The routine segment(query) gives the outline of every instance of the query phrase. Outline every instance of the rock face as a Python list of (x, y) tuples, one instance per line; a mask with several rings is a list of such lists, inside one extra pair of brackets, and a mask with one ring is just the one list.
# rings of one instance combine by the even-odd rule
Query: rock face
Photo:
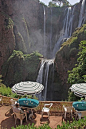
[[(59, 8), (61, 7), (54, 8), (50, 8), (40, 4), (38, 0), (21, 0), (21, 2), (16, 0), (10, 1), (12, 0), (1, 0), (0, 3), (0, 25), (1, 23), (0, 30), (1, 35), (0, 40), (0, 46), (1, 44), (0, 51), (1, 54), (0, 59), (0, 73), (1, 71), (1, 66), (2, 66), (4, 61), (6, 61), (11, 54), (14, 49), (19, 50), (20, 50), (24, 53), (30, 53), (34, 51), (38, 51), (39, 52), (47, 58), (51, 58), (52, 56), (52, 52), (57, 41), (60, 35), (60, 31), (62, 30), (63, 25), (64, 13), (63, 13), (66, 7)], [(73, 32), (77, 25), (77, 21), (74, 25), (74, 27)], [(79, 9), (79, 4), (78, 7)], [(76, 12), (76, 14), (75, 17), (77, 14)], [(4, 51), (3, 49), (4, 47)]]
[(67, 83), (68, 74), (68, 70), (72, 70), (75, 66), (76, 62), (77, 64), (77, 60), (78, 54), (77, 56), (79, 45), (79, 44), (82, 40), (86, 40), (86, 24), (82, 24), (84, 25), (80, 28), (77, 28), (75, 32), (72, 35), (70, 39), (63, 43), (62, 47), (61, 48), (57, 53), (55, 59), (55, 67), (54, 71), (55, 69), (54, 81), (53, 88), (54, 86), (53, 97), (54, 97), (53, 100), (57, 100), (58, 97), (58, 100), (63, 100), (67, 99), (69, 87), (70, 87), (70, 84)]
[(8, 58), (12, 53), (13, 49), (14, 51), (15, 45), (15, 40), (13, 30), (13, 21), (12, 20), (7, 13), (5, 13), (4, 9), (2, 8), (4, 8), (2, 4), (3, 4), (3, 1), (0, 1), (0, 74), (1, 72), (1, 67), (3, 64)]
[[(76, 45), (71, 49), (70, 50), (69, 46), (64, 46), (60, 51), (58, 51), (61, 45), (69, 36), (71, 36), (72, 32), (74, 32), (78, 25), (80, 11), (82, 3), (79, 3), (74, 6), (70, 7), (55, 7), (50, 8), (39, 3), (39, 0), (20, 0), (22, 1), (14, 0), (1, 0), (0, 3), (0, 55), (0, 74), (3, 74), (4, 78), (5, 84), (10, 85), (11, 85), (21, 80), (26, 80), (27, 78), (31, 80), (35, 80), (36, 76), (32, 78), (28, 78), (28, 72), (26, 72), (25, 78), (22, 77), (24, 73), (24, 70), (21, 74), (20, 80), (18, 80), (14, 79), (18, 74), (14, 77), (15, 65), (15, 60), (9, 63), (9, 65), (8, 66), (7, 62), (12, 54), (14, 50), (21, 51), (25, 54), (29, 54), (35, 51), (37, 51), (42, 54), (45, 58), (49, 58), (54, 57), (55, 59), (54, 81), (54, 89), (53, 93), (54, 95), (53, 100), (56, 100), (57, 97), (59, 100), (67, 97), (67, 93), (68, 87), (69, 86), (66, 81), (67, 81), (67, 75), (68, 77), (67, 71), (73, 68), (75, 63), (76, 63), (77, 56), (76, 55), (78, 50), (78, 46)], [(86, 19), (86, 6), (84, 9), (82, 23), (84, 23)], [(24, 67), (25, 64), (22, 63), (18, 57), (18, 64), (23, 64), (20, 68)], [(79, 43), (82, 38), (82, 35), (77, 36)], [(11, 74), (15, 81), (15, 82), (10, 79)], [(4, 69), (5, 68), (9, 68), (3, 71), (2, 69), (2, 65)], [(16, 65), (17, 69), (21, 65)], [(76, 37), (74, 37), (74, 42), (76, 41)], [(59, 44), (57, 44), (58, 42), (56, 41), (60, 40)], [(7, 65), (7, 67), (5, 67), (5, 66), (5, 61)], [(68, 34), (67, 33), (71, 32), (71, 34), (66, 35)], [(66, 40), (71, 42), (70, 38), (69, 40)], [(55, 52), (53, 57), (53, 51)], [(62, 37), (63, 39), (59, 38)], [(58, 52), (56, 55), (57, 50)], [(10, 75), (8, 74), (11, 73)], [(61, 97), (58, 96), (60, 95)]]
[(4, 84), (11, 87), (16, 83), (23, 81), (27, 81), (29, 80), (34, 81), (36, 80), (39, 68), (42, 55), (36, 52), (29, 54), (24, 54), (20, 51), (18, 51), (14, 50), (12, 54), (4, 64), (2, 70), (2, 74), (4, 78)]

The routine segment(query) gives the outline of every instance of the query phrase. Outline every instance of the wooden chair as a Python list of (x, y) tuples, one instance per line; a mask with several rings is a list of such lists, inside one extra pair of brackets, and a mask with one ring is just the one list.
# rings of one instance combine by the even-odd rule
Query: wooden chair
[(26, 122), (27, 120), (27, 112), (25, 110), (22, 114), (21, 111), (22, 110), (17, 109), (19, 108), (13, 107), (13, 111), (15, 120), (15, 125), (18, 118), (19, 120), (20, 118), (20, 124), (22, 125), (23, 120), (26, 116)]

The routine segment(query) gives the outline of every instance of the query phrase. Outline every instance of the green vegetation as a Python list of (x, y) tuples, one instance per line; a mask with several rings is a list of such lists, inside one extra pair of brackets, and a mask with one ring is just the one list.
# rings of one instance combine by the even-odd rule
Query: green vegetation
[(5, 26), (8, 30), (9, 29), (13, 27), (13, 22), (11, 18), (7, 18), (6, 20), (5, 18)]
[[(67, 82), (71, 84), (71, 85), (75, 83), (81, 83), (86, 82), (86, 24), (83, 24), (83, 26), (79, 28), (77, 28), (75, 32), (72, 34), (71, 38), (70, 38), (65, 42), (63, 43), (61, 48), (60, 51), (58, 51), (57, 55), (58, 57), (58, 53), (60, 54), (64, 61), (65, 62), (70, 64), (71, 61), (74, 61), (78, 64), (75, 64), (75, 67), (73, 63), (75, 62), (72, 62), (73, 66), (73, 68), (71, 64), (71, 69), (73, 70), (69, 71), (68, 72), (68, 77)], [(74, 101), (79, 99), (79, 97), (76, 97), (73, 93), (69, 91), (68, 94), (69, 94), (68, 97), (68, 101)]]
[(17, 95), (12, 93), (11, 88), (10, 87), (6, 87), (6, 85), (4, 85), (2, 81), (4, 81), (2, 79), (2, 75), (0, 75), (0, 94), (8, 97), (12, 97), (17, 98), (19, 96)]
[(74, 47), (78, 48), (79, 45), (77, 45), (81, 42), (79, 41), (86, 40), (86, 24), (82, 24), (84, 25), (80, 28), (77, 28), (73, 34), (72, 34), (71, 38), (70, 38), (65, 42), (63, 43), (61, 49), (66, 46), (69, 46), (70, 48)]
[(6, 13), (2, 11), (0, 12), (5, 18), (4, 22), (5, 20), (4, 24), (6, 29), (8, 29), (12, 28), (14, 23), (13, 24), (13, 20), (9, 17), (10, 16), (6, 14)]
[[(0, 94), (4, 96), (15, 98), (19, 98), (17, 97), (22, 98), (26, 97), (30, 98), (39, 99), (34, 95), (35, 96), (30, 95), (26, 95), (22, 96), (18, 95), (15, 93), (13, 93), (10, 87), (5, 87), (7, 86), (2, 83), (0, 83)], [(0, 74), (0, 76), (1, 76), (1, 75)]]
[(22, 43), (18, 42), (18, 47), (21, 52), (23, 50), (24, 53), (27, 53), (27, 49), (23, 38), (21, 34), (21, 33), (18, 32), (16, 36), (19, 42), (20, 40), (21, 42)]
[(48, 6), (51, 7), (58, 7), (58, 5), (57, 4), (50, 1)]
[(30, 124), (28, 125), (24, 125), (26, 126), (22, 125), (15, 127), (17, 128), (12, 127), (11, 129), (51, 129), (51, 127), (47, 124), (41, 125), (43, 126), (36, 127), (34, 126), (34, 122), (31, 126)]
[(14, 50), (12, 54), (9, 58), (4, 64), (2, 68), (2, 75), (4, 78), (4, 84), (8, 86), (14, 85), (14, 84), (24, 80), (26, 81), (28, 80), (35, 81), (37, 77), (39, 66), (41, 59), (42, 55), (40, 53), (36, 52), (34, 52), (30, 54), (24, 54), (20, 51), (18, 51)]
[[(69, 73), (68, 78), (68, 83), (72, 84), (77, 83), (82, 83), (86, 82), (86, 40), (83, 41), (82, 40), (79, 46), (79, 50), (78, 55), (79, 57), (77, 59), (77, 64), (75, 64), (75, 67), (70, 71), (68, 71), (68, 75)], [(76, 95), (75, 97), (74, 94), (69, 91), (69, 93), (68, 100), (71, 101), (72, 100), (73, 101), (77, 99)]]
[[(73, 121), (72, 123), (66, 122), (68, 123), (63, 122), (62, 126), (58, 125), (57, 124), (57, 128), (54, 129), (85, 129), (86, 127), (86, 117), (83, 117), (85, 118), (78, 120), (80, 121)], [(52, 129), (48, 124), (44, 124), (38, 127), (35, 127), (33, 123), (32, 125), (28, 124), (30, 125), (27, 125), (23, 126), (25, 125), (16, 126), (16, 128), (12, 127), (11, 129)]]
[(73, 68), (73, 70), (72, 71), (68, 71), (69, 75), (68, 77), (68, 81), (70, 84), (79, 83), (86, 82), (86, 40), (84, 41), (82, 41), (79, 46), (79, 50), (78, 55), (79, 56), (77, 60), (77, 64), (75, 66), (77, 67)]
[(69, 6), (69, 2), (66, 0), (51, 0), (56, 3), (60, 6)]
[[(2, 75), (0, 75), (0, 87), (4, 87), (6, 86), (2, 83), (3, 79), (2, 81)], [(1, 89), (0, 91), (1, 93)]]
[[(58, 7), (65, 6), (69, 6), (71, 4), (66, 0), (52, 0), (51, 2), (50, 0), (48, 7), (57, 7), (60, 6)], [(45, 6), (46, 6), (45, 3), (44, 3), (40, 1), (41, 4)]]
[(4, 95), (5, 96), (10, 96), (11, 94), (11, 89), (8, 87), (7, 87), (3, 86), (5, 87), (1, 86), (0, 89), (0, 94)]
[(14, 50), (12, 54), (7, 61), (8, 62), (13, 58), (17, 57), (21, 59), (21, 58), (24, 59), (24, 57), (22, 51), (18, 51)]
[[(0, 80), (0, 94), (4, 96), (7, 96), (8, 97), (18, 98), (18, 95), (17, 94), (12, 93), (11, 88), (10, 87), (6, 87), (6, 85), (3, 84)], [(2, 75), (0, 75), (0, 78)], [(0, 79), (1, 80), (1, 79)]]
[[(73, 57), (78, 58), (78, 55), (77, 54), (79, 50), (79, 45), (82, 40), (86, 40), (86, 24), (83, 24), (83, 26), (79, 28), (77, 28), (75, 32), (72, 34), (71, 38), (70, 38), (65, 42), (61, 45), (60, 51), (59, 51), (56, 53), (60, 52), (60, 53), (64, 60), (65, 58), (67, 62), (68, 61), (69, 61), (71, 57), (73, 58), (75, 58)], [(84, 78), (86, 78), (85, 75)]]

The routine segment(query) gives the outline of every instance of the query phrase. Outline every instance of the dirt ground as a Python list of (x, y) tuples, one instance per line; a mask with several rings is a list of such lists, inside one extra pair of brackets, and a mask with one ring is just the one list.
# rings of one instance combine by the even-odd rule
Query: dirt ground
[[(20, 121), (18, 119), (17, 122), (16, 126), (15, 124), (15, 120), (12, 114), (8, 112), (10, 111), (9, 110), (12, 108), (9, 106), (1, 106), (0, 109), (0, 129), (6, 129), (4, 128), (9, 129), (11, 129), (12, 126), (16, 127), (17, 124), (17, 126), (20, 125)], [(41, 120), (43, 121), (40, 121), (41, 117), (41, 114), (36, 114), (36, 118), (30, 121), (29, 119), (27, 122), (24, 120), (23, 121), (23, 125), (28, 125), (30, 122), (30, 124), (34, 123), (36, 127), (37, 125), (37, 127), (42, 125), (43, 125), (43, 124), (48, 122), (51, 128), (54, 129), (58, 126), (56, 125), (61, 125), (62, 123), (62, 117), (60, 116), (50, 116), (50, 118), (48, 121), (47, 115), (44, 115), (43, 119)]]

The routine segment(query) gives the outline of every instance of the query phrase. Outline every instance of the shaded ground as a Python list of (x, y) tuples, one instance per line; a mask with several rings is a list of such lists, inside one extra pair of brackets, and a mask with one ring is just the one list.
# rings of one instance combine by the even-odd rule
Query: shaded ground
[[(15, 121), (12, 114), (9, 113), (9, 111), (11, 107), (9, 106), (1, 106), (0, 109), (0, 129), (2, 128), (5, 129), (3, 128), (11, 129), (12, 126), (16, 127), (17, 124), (17, 126), (20, 125), (20, 121), (18, 120), (17, 119), (17, 123), (15, 126)], [(51, 128), (54, 129), (58, 126), (56, 125), (61, 125), (62, 119), (62, 117), (60, 116), (50, 116), (50, 117), (49, 121), (46, 114), (43, 119), (40, 121), (41, 117), (41, 114), (36, 114), (36, 118), (35, 119), (30, 121), (29, 119), (26, 123), (25, 119), (23, 122), (23, 125), (28, 125), (30, 122), (30, 124), (34, 123), (36, 125), (34, 126), (39, 126), (43, 125), (43, 124), (48, 122)]]

